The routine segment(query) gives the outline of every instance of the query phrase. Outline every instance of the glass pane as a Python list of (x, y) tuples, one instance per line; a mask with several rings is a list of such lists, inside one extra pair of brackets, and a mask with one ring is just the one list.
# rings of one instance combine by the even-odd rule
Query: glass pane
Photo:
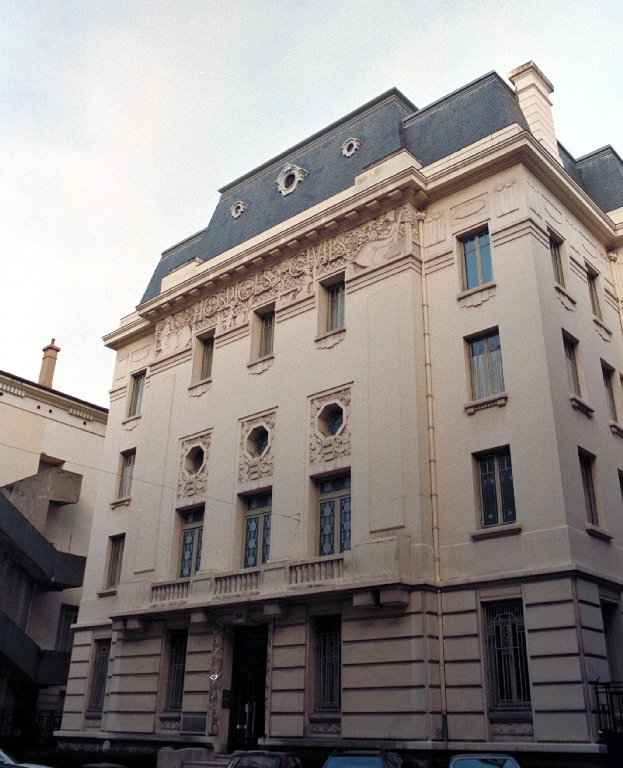
[(187, 578), (191, 576), (192, 563), (195, 540), (197, 529), (191, 529), (182, 532), (182, 549), (180, 571), (180, 578)]
[(480, 339), (471, 343), (472, 377), (473, 399), (476, 400), (483, 398), (489, 395), (489, 389), (487, 368), (485, 344), (485, 339)]
[(498, 456), (498, 461), (502, 510), (502, 519), (503, 523), (516, 522), (516, 516), (512, 470), (510, 453), (503, 453)]
[(203, 353), (202, 358), (201, 379), (205, 379), (211, 377), (214, 343), (214, 338), (209, 338), (204, 340), (203, 341)]
[(346, 497), (341, 499), (340, 500), (340, 552), (349, 551), (351, 548), (351, 497)]
[(343, 283), (333, 286), (329, 290), (329, 317), (328, 330), (340, 328), (344, 325), (344, 300), (345, 292)]
[(602, 318), (596, 284), (596, 277), (593, 275), (588, 275), (588, 282), (592, 309), (593, 313), (597, 318), (601, 320)]
[(262, 564), (266, 563), (269, 559), (270, 555), (270, 546), (271, 524), (271, 513), (263, 515), (263, 528), (262, 551)]
[(89, 709), (90, 711), (101, 712), (103, 709), (110, 649), (110, 641), (98, 642), (96, 646)]
[(575, 353), (575, 345), (567, 339), (564, 339), (564, 343), (567, 366), (568, 379), (569, 389), (571, 393), (580, 396), (580, 390), (578, 374)]
[(603, 380), (609, 409), (610, 419), (615, 422), (617, 421), (617, 416), (612, 384), (612, 372), (602, 367)]
[(321, 710), (339, 710), (341, 699), (341, 624), (339, 618), (329, 618), (317, 621), (316, 630), (316, 672), (315, 677), (316, 709)]
[(245, 542), (244, 565), (245, 568), (258, 566), (259, 523), (260, 517), (251, 517), (246, 519), (246, 531)]
[(475, 238), (470, 238), (470, 239), (463, 241), (464, 262), (466, 285), (466, 289), (470, 289), (476, 287), (480, 284), (478, 268), (478, 262), (476, 250), (476, 243)]
[(272, 495), (267, 493), (253, 496), (247, 497), (247, 509), (251, 510), (260, 509), (271, 507), (272, 503)]
[(197, 541), (196, 548), (195, 565), (194, 572), (196, 573), (200, 570), (201, 562), (202, 543), (203, 533), (203, 529), (199, 528), (197, 531)]
[(176, 711), (181, 709), (183, 696), (184, 686), (185, 664), (187, 641), (187, 635), (186, 631), (172, 633), (170, 638), (169, 659), (169, 672), (167, 690), (167, 709)]
[(550, 252), (555, 280), (564, 288), (564, 277), (562, 268), (559, 244), (550, 238)]
[(519, 710), (528, 708), (530, 704), (530, 694), (524, 624), (522, 607), (520, 603), (504, 603), (485, 607), (486, 628), (489, 665), (489, 677), (492, 709), (510, 709)]
[(588, 522), (595, 525), (598, 523), (597, 516), (597, 509), (592, 468), (593, 458), (584, 454), (580, 454), (579, 458), (580, 460), (587, 518)]
[(484, 525), (498, 524), (497, 495), (495, 477), (495, 464), (493, 456), (480, 458), (479, 462), (481, 481), (481, 492), (483, 516), (483, 521)]
[(334, 551), (334, 501), (328, 501), (320, 504), (320, 537), (319, 556), (333, 555)]
[(482, 278), (482, 284), (493, 281), (493, 276), (489, 238), (488, 232), (478, 234), (478, 242), (480, 254), (480, 258)]
[(273, 353), (274, 313), (269, 313), (262, 316), (262, 328), (261, 343), (260, 356), (265, 356)]
[(495, 334), (487, 338), (489, 358), (490, 394), (498, 394), (504, 392), (504, 383), (502, 366), (501, 347), (499, 334)]

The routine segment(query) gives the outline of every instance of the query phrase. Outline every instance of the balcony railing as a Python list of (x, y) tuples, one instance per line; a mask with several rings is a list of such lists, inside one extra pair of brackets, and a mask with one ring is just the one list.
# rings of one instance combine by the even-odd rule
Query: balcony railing
[(344, 572), (344, 556), (337, 556), (335, 557), (324, 557), (292, 564), (288, 568), (288, 585), (307, 584), (314, 582), (324, 582), (336, 579), (343, 578)]
[(603, 732), (605, 742), (609, 741), (623, 733), (623, 682), (610, 682), (606, 683), (595, 683), (598, 715), (599, 715), (599, 728)]
[(261, 576), (261, 572), (258, 568), (257, 570), (247, 570), (215, 577), (214, 582), (214, 595), (226, 595), (259, 590)]
[(150, 603), (182, 600), (188, 598), (190, 589), (190, 581), (188, 580), (178, 580), (153, 584), (150, 591)]

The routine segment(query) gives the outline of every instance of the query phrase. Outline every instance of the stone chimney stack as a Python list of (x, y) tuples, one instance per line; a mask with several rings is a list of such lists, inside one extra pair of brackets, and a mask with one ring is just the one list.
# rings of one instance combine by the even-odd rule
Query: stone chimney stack
[(52, 388), (53, 379), (58, 353), (61, 349), (55, 345), (55, 339), (52, 339), (50, 344), (43, 348), (43, 356), (38, 383), (48, 388)]
[(562, 161), (559, 154), (554, 125), (551, 102), (549, 96), (554, 90), (553, 86), (532, 60), (508, 73), (508, 78), (515, 86), (520, 107), (534, 137), (542, 144), (558, 163), (562, 165)]

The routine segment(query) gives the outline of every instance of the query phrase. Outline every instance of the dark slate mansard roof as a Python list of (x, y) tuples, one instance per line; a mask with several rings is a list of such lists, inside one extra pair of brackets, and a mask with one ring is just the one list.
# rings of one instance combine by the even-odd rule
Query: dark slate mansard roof
[[(196, 257), (208, 260), (346, 189), (354, 184), (354, 179), (368, 166), (403, 148), (408, 149), (424, 167), (516, 122), (524, 131), (529, 129), (515, 93), (496, 72), (491, 72), (420, 110), (395, 88), (390, 90), (309, 138), (221, 189), (221, 197), (207, 228), (164, 252), (140, 303), (146, 302), (159, 294), (162, 280), (171, 270)], [(605, 213), (623, 206), (623, 161), (611, 147), (607, 146), (576, 160), (559, 144), (563, 168)], [(305, 169), (308, 175), (293, 194), (281, 197), (274, 182), (285, 163), (293, 163)], [(363, 141), (360, 149), (347, 159), (341, 152), (342, 144), (353, 136)], [(231, 216), (230, 208), (239, 199), (249, 206), (237, 220)]]

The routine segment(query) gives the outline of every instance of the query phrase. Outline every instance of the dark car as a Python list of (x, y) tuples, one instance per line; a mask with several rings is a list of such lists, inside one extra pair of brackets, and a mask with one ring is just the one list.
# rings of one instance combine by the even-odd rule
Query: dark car
[(487, 754), (473, 755), (463, 754), (454, 756), (450, 762), (449, 768), (520, 768), (518, 762), (512, 757), (501, 754)]
[(395, 753), (383, 750), (336, 750), (326, 761), (323, 768), (401, 768), (402, 762), (401, 758)]
[(229, 763), (226, 768), (302, 768), (302, 764), (300, 758), (292, 753), (257, 750), (251, 751), (238, 751), (234, 752)]

